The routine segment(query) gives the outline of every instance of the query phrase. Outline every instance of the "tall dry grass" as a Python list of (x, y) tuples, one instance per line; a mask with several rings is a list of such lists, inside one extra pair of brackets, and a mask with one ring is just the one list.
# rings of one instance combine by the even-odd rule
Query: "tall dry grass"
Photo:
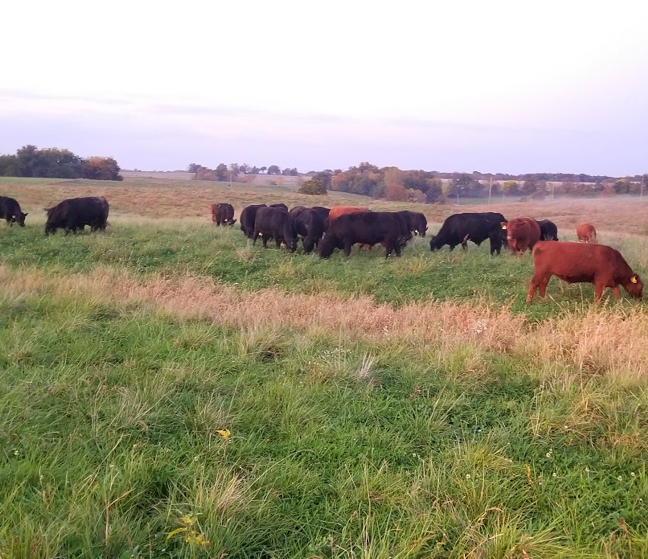
[(566, 385), (582, 382), (583, 378), (605, 375), (620, 381), (633, 382), (648, 376), (648, 312), (641, 306), (620, 310), (613, 306), (592, 306), (584, 312), (568, 313), (534, 324), (507, 308), (480, 301), (465, 303), (432, 300), (398, 307), (377, 303), (369, 297), (344, 298), (335, 294), (323, 292), (313, 295), (286, 293), (277, 289), (265, 289), (254, 292), (238, 290), (203, 277), (185, 276), (171, 278), (158, 275), (140, 277), (108, 268), (98, 268), (89, 273), (64, 276), (51, 276), (40, 270), (29, 269), (15, 270), (1, 266), (0, 277), (5, 297), (16, 300), (49, 294), (55, 297), (87, 300), (126, 306), (138, 306), (149, 311), (169, 314), (182, 320), (199, 319), (249, 332), (269, 332), (285, 329), (295, 331), (312, 338), (339, 338), (347, 343), (353, 341), (393, 346), (395, 351), (422, 351), (441, 360), (470, 348), (474, 374), (478, 374), (488, 355), (499, 354), (518, 357), (521, 367), (529, 363), (540, 364), (547, 378), (561, 377)]

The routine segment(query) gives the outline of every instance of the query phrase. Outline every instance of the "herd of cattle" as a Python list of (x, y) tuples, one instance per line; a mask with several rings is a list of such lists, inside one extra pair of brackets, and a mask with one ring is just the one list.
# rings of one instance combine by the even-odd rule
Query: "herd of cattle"
[[(430, 249), (434, 251), (448, 245), (451, 251), (460, 244), (465, 251), (468, 241), (479, 245), (489, 238), (491, 255), (500, 253), (504, 245), (515, 255), (521, 255), (529, 249), (533, 253), (534, 271), (526, 299), (531, 302), (537, 290), (544, 299), (548, 281), (554, 275), (568, 283), (587, 282), (594, 284), (596, 301), (600, 300), (606, 287), (611, 288), (615, 297), (620, 298), (619, 286), (623, 286), (632, 298), (642, 299), (643, 282), (615, 248), (598, 244), (595, 228), (589, 223), (578, 224), (576, 231), (579, 242), (559, 242), (557, 226), (551, 221), (522, 217), (506, 220), (500, 212), (456, 213), (448, 217), (437, 234), (431, 238)], [(382, 243), (388, 258), (393, 252), (398, 256), (414, 234), (424, 237), (428, 228), (426, 216), (421, 212), (404, 211), (392, 212), (372, 211), (365, 207), (337, 206), (331, 208), (298, 206), (290, 209), (283, 203), (249, 205), (243, 209), (239, 217), (241, 231), (255, 244), (260, 236), (265, 249), (269, 240), (274, 240), (278, 249), (283, 243), (289, 251), (295, 252), (300, 239), (305, 253), (311, 253), (316, 247), (321, 258), (329, 258), (336, 248), (343, 250), (346, 256), (350, 256), (353, 244), (369, 248)], [(104, 196), (67, 199), (48, 209), (45, 230), (46, 236), (62, 228), (66, 234), (82, 231), (86, 225), (93, 231), (105, 231), (108, 224), (109, 204)], [(24, 228), (27, 213), (23, 213), (17, 200), (0, 195), (0, 219), (4, 218), (9, 226), (15, 223)], [(236, 222), (233, 206), (227, 202), (211, 205), (212, 219), (217, 226), (233, 226)]]

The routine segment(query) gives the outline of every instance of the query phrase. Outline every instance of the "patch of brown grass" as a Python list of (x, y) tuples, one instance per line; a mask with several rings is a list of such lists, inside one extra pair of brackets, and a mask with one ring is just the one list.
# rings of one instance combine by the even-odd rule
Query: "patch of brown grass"
[(240, 343), (256, 348), (260, 347), (259, 337), (267, 338), (268, 351), (280, 351), (281, 341), (275, 333), (289, 329), (310, 338), (365, 342), (393, 347), (395, 351), (424, 353), (450, 369), (457, 367), (457, 375), (481, 374), (487, 354), (506, 354), (520, 359), (521, 367), (533, 362), (546, 381), (565, 388), (585, 382), (592, 377), (606, 376), (618, 382), (633, 382), (648, 375), (648, 353), (644, 349), (648, 343), (648, 315), (643, 307), (624, 308), (593, 306), (585, 312), (563, 315), (534, 326), (526, 323), (524, 316), (513, 314), (509, 309), (484, 302), (462, 303), (435, 300), (395, 308), (386, 304), (378, 304), (369, 297), (344, 298), (338, 295), (324, 292), (316, 295), (293, 294), (274, 289), (249, 292), (218, 284), (208, 278), (191, 276), (172, 278), (156, 276), (141, 278), (107, 268), (97, 269), (89, 273), (66, 276), (51, 276), (39, 270), (15, 270), (0, 266), (0, 280), (5, 298), (16, 299), (50, 293), (57, 297), (90, 300), (169, 314), (179, 319), (201, 319), (245, 331)]

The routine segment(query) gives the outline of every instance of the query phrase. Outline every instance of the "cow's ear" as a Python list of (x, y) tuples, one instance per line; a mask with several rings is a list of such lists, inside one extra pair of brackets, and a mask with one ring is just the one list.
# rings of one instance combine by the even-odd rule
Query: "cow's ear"
[(638, 283), (638, 279), (636, 274), (630, 278), (631, 283), (636, 284)]

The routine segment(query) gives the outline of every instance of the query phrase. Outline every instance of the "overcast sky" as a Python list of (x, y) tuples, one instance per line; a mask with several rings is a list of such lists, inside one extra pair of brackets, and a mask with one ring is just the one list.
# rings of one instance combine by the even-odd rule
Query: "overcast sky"
[(82, 156), (114, 156), (123, 169), (184, 170), (191, 162), (214, 168), (220, 162), (297, 168), (301, 171), (342, 168), (368, 161), (380, 166), (443, 171), (524, 172), (573, 172), (619, 176), (648, 172), (648, 2), (644, 0), (601, 2), (570, 0), (536, 2), (504, 1), (358, 1), (250, 0), (160, 2), (116, 0), (108, 2), (34, 0), (30, 2), (9, 2), (2, 10), (0, 93), (0, 154), (13, 153), (24, 145), (67, 148)]

